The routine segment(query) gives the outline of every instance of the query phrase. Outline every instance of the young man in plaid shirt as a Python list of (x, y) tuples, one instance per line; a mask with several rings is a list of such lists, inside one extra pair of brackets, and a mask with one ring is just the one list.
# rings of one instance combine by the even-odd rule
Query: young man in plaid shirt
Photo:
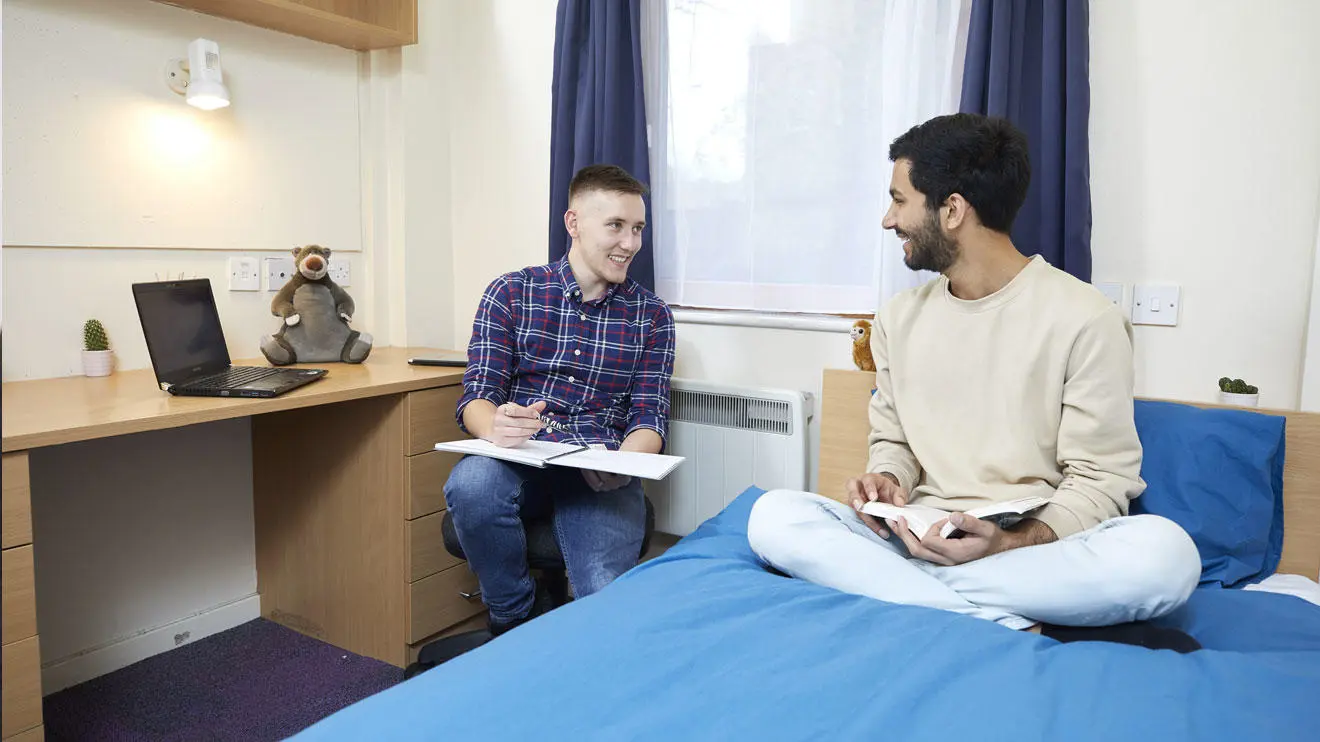
[[(606, 448), (659, 453), (665, 444), (675, 343), (673, 316), (664, 301), (626, 275), (629, 265), (641, 248), (645, 223), (644, 186), (619, 167), (594, 165), (581, 169), (572, 179), (564, 222), (572, 243), (564, 260), (499, 276), (487, 288), (479, 304), (468, 351), (469, 361), (457, 410), (458, 423), (470, 434), (508, 448), (530, 439), (602, 445)], [(529, 574), (522, 516), (552, 509), (556, 534), (574, 594), (580, 598), (599, 590), (636, 563), (644, 533), (645, 508), (641, 481), (618, 475), (560, 467), (534, 468), (481, 456), (467, 456), (455, 466), (444, 491), (461, 545), (480, 584), (492, 634), (499, 635), (534, 616), (535, 584)]]

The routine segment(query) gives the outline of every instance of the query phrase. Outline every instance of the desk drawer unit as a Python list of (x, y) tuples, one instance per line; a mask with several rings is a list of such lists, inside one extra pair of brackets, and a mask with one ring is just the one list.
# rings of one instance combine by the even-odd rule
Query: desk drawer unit
[(433, 451), (435, 443), (466, 437), (456, 423), (455, 414), (458, 400), (462, 393), (462, 386), (457, 385), (409, 393), (407, 401), (407, 410), (409, 434), (408, 454), (414, 455)]
[(30, 511), (30, 491), (28, 461), (28, 454), (24, 452), (3, 454), (3, 517), (1, 546), (5, 549), (31, 543), (32, 539)]
[(408, 522), (405, 531), (409, 563), (407, 569), (409, 582), (415, 582), (464, 562), (460, 558), (455, 557), (446, 550), (443, 543), (442, 523), (445, 512), (441, 511)]
[(2, 467), (3, 483), (3, 538), (1, 595), (3, 614), (0, 629), (2, 676), (0, 719), (0, 739), (38, 740), (43, 739), (39, 642), (35, 609), (34, 566), (30, 512), (30, 487), (27, 452), (3, 454)]
[(7, 738), (28, 730), (40, 724), (42, 720), (41, 711), (40, 658), (38, 637), (34, 636), (17, 642), (4, 645), (0, 657), (2, 681), (3, 722), (0, 726), (0, 736)]
[(407, 456), (405, 460), (408, 471), (406, 480), (408, 489), (406, 506), (409, 518), (419, 518), (445, 509), (444, 486), (454, 466), (461, 458), (460, 454), (432, 450), (425, 453)]
[[(442, 488), (459, 456), (433, 451), (436, 442), (464, 437), (453, 419), (462, 386), (451, 385), (284, 411), (252, 418), (255, 533), (258, 583), (262, 615), (346, 650), (402, 666), (413, 644), (485, 611), (473, 573), (444, 549), (441, 527), (446, 506)], [(320, 457), (314, 470), (289, 465), (288, 441), (312, 441)]]
[(407, 641), (413, 644), (452, 625), (465, 620), (484, 611), (486, 607), (477, 593), (479, 588), (476, 577), (466, 565), (462, 563), (418, 581), (411, 583), (408, 587), (407, 603), (408, 609)]
[(2, 635), (2, 644), (8, 644), (37, 635), (34, 581), (33, 548), (30, 544), (3, 550), (3, 622), (0, 628)]

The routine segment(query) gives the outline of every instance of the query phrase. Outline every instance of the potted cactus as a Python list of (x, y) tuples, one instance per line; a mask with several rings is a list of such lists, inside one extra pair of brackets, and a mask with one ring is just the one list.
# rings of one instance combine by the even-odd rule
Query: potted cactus
[(1257, 406), (1258, 398), (1258, 388), (1245, 382), (1241, 379), (1232, 379), (1224, 377), (1219, 380), (1220, 400), (1221, 404), (1251, 407)]
[(113, 367), (113, 352), (110, 348), (107, 334), (101, 322), (95, 319), (88, 319), (84, 325), (83, 330), (83, 343), (82, 360), (85, 375), (90, 377), (95, 376), (107, 376), (111, 374)]

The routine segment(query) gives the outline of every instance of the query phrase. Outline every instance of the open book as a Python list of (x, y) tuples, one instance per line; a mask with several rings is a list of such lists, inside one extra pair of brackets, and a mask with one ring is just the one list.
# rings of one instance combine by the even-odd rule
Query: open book
[[(900, 517), (905, 518), (909, 528), (917, 538), (923, 538), (933, 525), (949, 517), (950, 512), (918, 504), (910, 504), (902, 507), (880, 502), (867, 502), (860, 510), (864, 513), (893, 521)], [(1006, 502), (995, 503), (965, 511), (965, 515), (980, 519), (994, 521), (1000, 528), (1007, 528), (1019, 522), (1029, 513), (1047, 504), (1049, 500), (1036, 496), (1029, 496)], [(945, 523), (940, 532), (941, 537), (950, 538), (954, 533), (963, 533), (951, 523)]]
[(685, 458), (677, 456), (627, 451), (619, 451), (574, 444), (529, 440), (515, 447), (503, 448), (483, 439), (465, 439), (435, 444), (434, 449), (441, 451), (486, 456), (540, 468), (550, 465), (566, 466), (655, 480), (665, 479)]

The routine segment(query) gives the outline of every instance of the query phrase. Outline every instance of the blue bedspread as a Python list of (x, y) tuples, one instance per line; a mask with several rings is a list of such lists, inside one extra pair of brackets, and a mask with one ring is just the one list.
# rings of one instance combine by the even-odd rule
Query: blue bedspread
[(1316, 707), (1320, 700), (1320, 608), (1292, 596), (1203, 587), (1167, 623), (1185, 628), (1208, 649), (1188, 655), (1101, 643), (1067, 644), (951, 613), (852, 596), (765, 572), (748, 548), (745, 529), (749, 510), (760, 491), (751, 489), (661, 557), (635, 568), (597, 595), (569, 604), (462, 657), (341, 711), (304, 731), (297, 740), (942, 740), (1260, 740), (1317, 742)]

